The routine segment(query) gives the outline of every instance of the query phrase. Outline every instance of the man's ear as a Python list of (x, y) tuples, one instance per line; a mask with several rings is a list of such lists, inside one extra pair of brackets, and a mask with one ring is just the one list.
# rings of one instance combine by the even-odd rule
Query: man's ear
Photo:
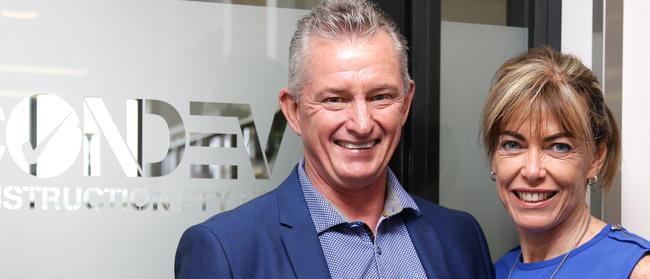
[(404, 103), (402, 110), (402, 126), (404, 125), (407, 120), (411, 105), (415, 89), (415, 84), (413, 80), (409, 80), (409, 89), (405, 96)]
[(595, 155), (593, 158), (587, 174), (588, 178), (594, 177), (594, 176), (598, 175), (607, 155), (608, 150), (605, 144), (599, 144), (596, 151)]
[(288, 123), (296, 134), (301, 137), (300, 123), (298, 113), (298, 102), (296, 101), (294, 96), (290, 93), (288, 88), (284, 88), (280, 90), (278, 98), (282, 111)]

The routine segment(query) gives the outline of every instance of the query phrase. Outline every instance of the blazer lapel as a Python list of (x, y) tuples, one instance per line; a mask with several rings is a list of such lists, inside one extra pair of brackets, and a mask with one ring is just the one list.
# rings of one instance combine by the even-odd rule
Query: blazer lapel
[(329, 270), (327, 266), (317, 234), (316, 229), (308, 209), (300, 186), (296, 167), (280, 187), (281, 189), (278, 194), (278, 206), (279, 210), (282, 240), (297, 278), (330, 278)]
[(441, 240), (436, 230), (430, 225), (422, 220), (421, 216), (415, 216), (406, 220), (406, 225), (413, 244), (428, 278), (450, 278), (445, 256), (442, 250)]

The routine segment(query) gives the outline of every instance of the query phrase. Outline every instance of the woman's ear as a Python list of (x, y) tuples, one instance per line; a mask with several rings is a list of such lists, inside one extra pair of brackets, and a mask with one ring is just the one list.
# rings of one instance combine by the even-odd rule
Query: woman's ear
[(489, 165), (490, 171), (496, 173), (497, 171), (495, 167), (495, 165), (494, 154), (490, 156), (489, 161)]
[(602, 143), (597, 146), (597, 149), (593, 158), (591, 164), (587, 173), (587, 178), (590, 178), (598, 175), (607, 155), (608, 150), (605, 144), (603, 143)]

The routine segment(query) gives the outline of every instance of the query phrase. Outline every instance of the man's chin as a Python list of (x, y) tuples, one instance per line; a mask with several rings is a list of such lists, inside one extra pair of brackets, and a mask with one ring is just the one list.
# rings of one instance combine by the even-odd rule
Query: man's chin
[(379, 183), (383, 183), (383, 179), (385, 178), (386, 172), (385, 170), (372, 172), (368, 172), (368, 169), (356, 171), (352, 170), (347, 171), (345, 174), (338, 175), (342, 185), (346, 185), (347, 187), (362, 188), (369, 186), (375, 185)]

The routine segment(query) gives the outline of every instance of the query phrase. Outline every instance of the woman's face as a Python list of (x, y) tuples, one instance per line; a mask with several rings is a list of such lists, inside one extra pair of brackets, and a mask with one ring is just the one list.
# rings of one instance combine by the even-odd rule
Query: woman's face
[(491, 161), (492, 170), (496, 173), (496, 180), (497, 190), (504, 205), (519, 229), (535, 232), (542, 232), (552, 229), (566, 219), (579, 214), (578, 209), (584, 208), (585, 202), (587, 179), (597, 174), (599, 166), (592, 157), (585, 154), (585, 144), (561, 129), (561, 125), (552, 114), (542, 111), (541, 115), (534, 121), (542, 121), (531, 123), (530, 119), (522, 121), (516, 120), (508, 124), (499, 139), (497, 147)]

